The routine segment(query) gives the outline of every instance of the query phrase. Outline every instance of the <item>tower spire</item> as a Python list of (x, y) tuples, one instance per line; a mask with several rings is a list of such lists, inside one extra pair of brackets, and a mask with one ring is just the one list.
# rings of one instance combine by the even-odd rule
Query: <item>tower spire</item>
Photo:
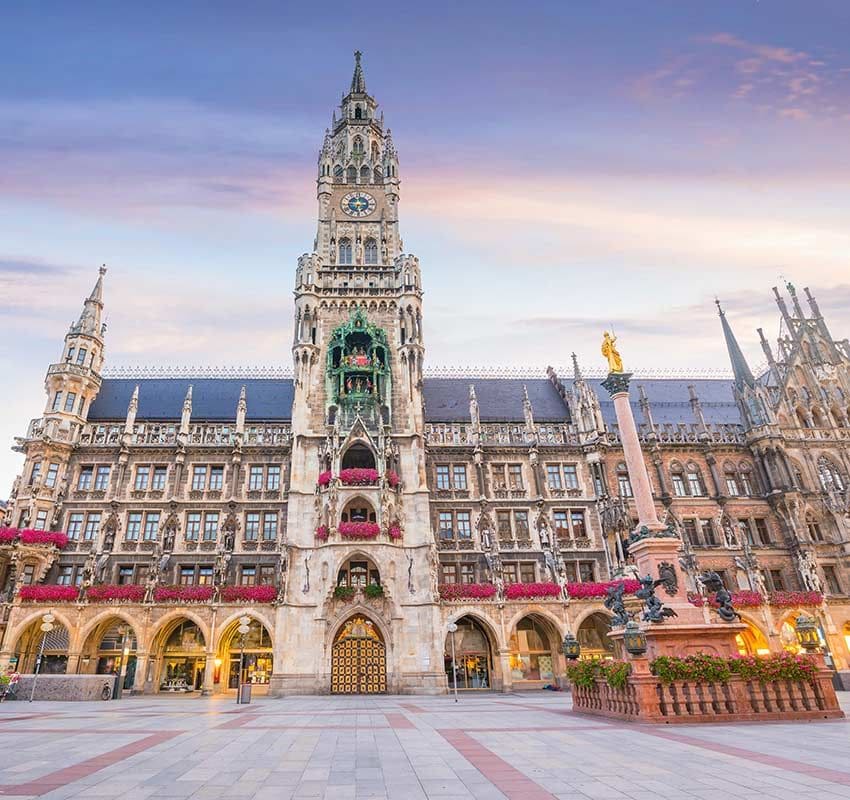
[(354, 52), (355, 60), (355, 65), (351, 83), (350, 93), (366, 94), (366, 86), (361, 65), (362, 52), (358, 50)]
[(755, 380), (722, 308), (719, 299), (715, 299), (721, 321), (722, 328), (734, 375), (736, 387), (740, 390), (746, 386), (751, 388), (755, 387)]
[(83, 310), (76, 324), (72, 326), (72, 333), (83, 333), (98, 336), (101, 332), (101, 321), (103, 306), (103, 280), (107, 270), (106, 266), (102, 265), (99, 269), (99, 274), (96, 282), (89, 296), (84, 302)]

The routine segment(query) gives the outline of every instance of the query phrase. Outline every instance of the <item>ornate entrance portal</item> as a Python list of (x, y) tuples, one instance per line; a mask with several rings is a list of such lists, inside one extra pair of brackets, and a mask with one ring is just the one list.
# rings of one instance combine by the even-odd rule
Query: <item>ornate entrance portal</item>
[(382, 693), (386, 691), (386, 656), (384, 643), (372, 622), (360, 615), (351, 619), (344, 624), (333, 646), (331, 678), (331, 692), (335, 694), (367, 694)]

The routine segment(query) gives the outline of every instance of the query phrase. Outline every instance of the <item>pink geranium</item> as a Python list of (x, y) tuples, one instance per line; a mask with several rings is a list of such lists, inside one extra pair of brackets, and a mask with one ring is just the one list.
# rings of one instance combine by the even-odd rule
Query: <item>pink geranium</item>
[(338, 527), (339, 534), (345, 538), (366, 539), (376, 538), (380, 533), (380, 527), (377, 523), (367, 522), (341, 522)]
[(400, 478), (398, 474), (393, 470), (388, 470), (386, 474), (386, 479), (388, 484), (392, 489), (398, 486), (400, 482)]
[(327, 525), (321, 525), (316, 528), (315, 535), (316, 539), (322, 541), (326, 541), (329, 536), (329, 529)]
[(19, 591), (19, 595), (22, 601), (43, 602), (73, 602), (77, 600), (79, 592), (78, 588), (74, 586), (62, 585), (32, 585), (22, 586)]
[(154, 602), (161, 602), (180, 601), (187, 602), (208, 602), (213, 597), (214, 591), (214, 587), (210, 585), (188, 586), (177, 585), (175, 586), (163, 586), (159, 587), (154, 590)]
[(89, 587), (86, 593), (87, 599), (92, 602), (124, 601), (129, 602), (140, 602), (144, 599), (145, 590), (143, 586), (133, 584), (121, 585), (102, 584)]
[(18, 533), (17, 529), (12, 528), (2, 527), (0, 530), (0, 544), (13, 542), (17, 537)]
[(481, 600), (492, 599), (496, 594), (496, 586), (492, 584), (481, 584), (472, 583), (468, 584), (443, 584), (439, 586), (439, 592), (441, 599), (448, 601), (466, 599), (474, 599)]
[(359, 486), (372, 485), (378, 482), (380, 476), (377, 470), (369, 468), (348, 468), (340, 471), (339, 478), (342, 484), (347, 485), (355, 485)]
[(272, 585), (258, 585), (254, 586), (228, 586), (223, 589), (221, 593), (221, 599), (225, 602), (246, 602), (271, 603), (276, 599), (277, 593), (276, 587)]
[(43, 544), (55, 546), (61, 550), (67, 543), (68, 539), (65, 533), (40, 530), (30, 529), (26, 529), (18, 531), (18, 536), (21, 542), (25, 544)]
[(394, 540), (402, 539), (402, 530), (399, 525), (394, 525), (389, 528), (388, 533), (389, 537)]
[(325, 487), (329, 485), (332, 479), (332, 474), (330, 470), (327, 470), (320, 473), (318, 477), (318, 486)]
[(559, 584), (550, 582), (544, 583), (522, 583), (510, 584), (504, 588), (506, 600), (543, 598), (550, 597), (559, 597), (561, 594), (561, 588)]
[(811, 591), (777, 591), (769, 595), (769, 604), (779, 607), (812, 606), (818, 606), (822, 604), (824, 598), (822, 593)]
[(607, 594), (608, 589), (622, 583), (625, 588), (625, 594), (634, 594), (640, 587), (640, 582), (634, 579), (625, 579), (606, 582), (588, 582), (568, 583), (566, 587), (568, 596), (573, 599), (604, 598)]

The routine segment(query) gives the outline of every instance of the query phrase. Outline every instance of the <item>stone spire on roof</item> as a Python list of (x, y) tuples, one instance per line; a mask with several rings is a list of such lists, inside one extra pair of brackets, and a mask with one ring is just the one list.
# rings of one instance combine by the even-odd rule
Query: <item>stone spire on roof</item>
[(366, 86), (361, 64), (362, 52), (358, 50), (354, 52), (355, 62), (354, 72), (352, 78), (350, 92), (365, 94), (366, 92)]
[(107, 270), (106, 266), (102, 265), (99, 269), (99, 276), (92, 291), (84, 303), (83, 309), (77, 323), (71, 326), (71, 332), (80, 333), (98, 336), (102, 334), (104, 329), (102, 323), (103, 297), (103, 280)]
[(244, 433), (245, 421), (247, 411), (246, 388), (244, 384), (241, 388), (240, 395), (237, 406), (236, 423), (236, 432), (240, 434)]
[(736, 386), (740, 391), (746, 385), (751, 388), (755, 386), (755, 380), (722, 308), (718, 298), (715, 302), (717, 306), (734, 376)]
[(130, 399), (125, 420), (124, 434), (128, 435), (132, 435), (135, 421), (138, 410), (139, 400), (139, 385), (136, 384)]

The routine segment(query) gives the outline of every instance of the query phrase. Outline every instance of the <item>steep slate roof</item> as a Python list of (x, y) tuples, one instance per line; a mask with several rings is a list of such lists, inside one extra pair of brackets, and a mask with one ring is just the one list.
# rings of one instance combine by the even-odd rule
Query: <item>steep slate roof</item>
[(292, 379), (224, 378), (148, 378), (132, 379), (104, 378), (100, 391), (88, 414), (89, 421), (122, 420), (126, 418), (127, 409), (134, 387), (139, 385), (139, 406), (137, 416), (138, 420), (180, 420), (183, 404), (189, 385), (193, 385), (192, 414), (193, 420), (224, 421), (235, 421), (241, 387), (246, 386), (247, 420), (268, 421), (290, 420), (293, 397)]
[[(138, 420), (179, 420), (188, 386), (193, 385), (193, 420), (234, 421), (241, 387), (246, 386), (247, 421), (284, 421), (290, 419), (294, 392), (292, 380), (279, 378), (104, 378), (101, 389), (87, 416), (90, 421), (124, 420), (134, 386), (140, 385)], [(426, 420), (430, 422), (469, 422), (469, 386), (474, 384), (482, 422), (523, 422), (523, 385), (527, 388), (536, 422), (570, 422), (569, 411), (549, 379), (485, 378), (425, 378), (424, 385)], [(692, 424), (696, 422), (690, 403), (688, 385), (695, 387), (708, 424), (741, 424), (730, 381), (719, 379), (633, 379), (631, 383), (631, 400), (636, 422), (645, 422), (639, 403), (638, 387), (643, 385), (649, 400), (656, 424)], [(604, 420), (610, 424), (616, 423), (613, 405), (600, 380), (589, 379), (588, 383), (600, 399)], [(562, 379), (566, 390), (571, 390), (572, 381)]]
[(427, 421), (469, 421), (469, 385), (475, 386), (481, 422), (514, 421), (523, 421), (523, 385), (527, 388), (535, 422), (553, 421), (570, 422), (569, 410), (553, 385), (548, 379), (478, 378), (425, 378), (424, 391), (426, 417)]

